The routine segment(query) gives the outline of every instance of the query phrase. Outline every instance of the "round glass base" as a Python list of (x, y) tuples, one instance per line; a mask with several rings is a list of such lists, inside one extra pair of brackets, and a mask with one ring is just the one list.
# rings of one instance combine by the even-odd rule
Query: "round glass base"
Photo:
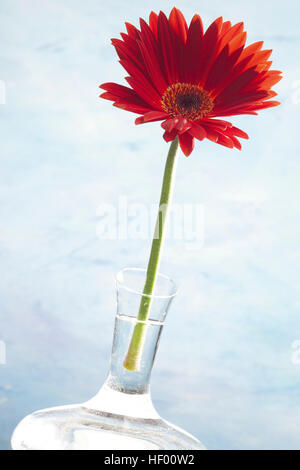
[(184, 431), (160, 418), (154, 419), (138, 418), (110, 413), (89, 408), (85, 404), (52, 408), (38, 411), (24, 418), (16, 428), (12, 437), (12, 450), (19, 450), (153, 450), (206, 450), (200, 441)]

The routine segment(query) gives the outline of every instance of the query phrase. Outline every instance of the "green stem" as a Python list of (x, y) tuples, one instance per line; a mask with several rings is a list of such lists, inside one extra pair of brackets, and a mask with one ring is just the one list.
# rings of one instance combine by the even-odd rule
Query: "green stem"
[(144, 342), (147, 325), (145, 322), (148, 318), (152, 300), (152, 297), (159, 268), (165, 234), (165, 229), (171, 204), (175, 177), (177, 163), (178, 149), (178, 136), (172, 143), (171, 143), (165, 167), (159, 207), (149, 261), (148, 264), (145, 283), (143, 293), (141, 300), (137, 319), (138, 321), (134, 329), (132, 337), (124, 363), (124, 368), (133, 371), (139, 370), (139, 364)]

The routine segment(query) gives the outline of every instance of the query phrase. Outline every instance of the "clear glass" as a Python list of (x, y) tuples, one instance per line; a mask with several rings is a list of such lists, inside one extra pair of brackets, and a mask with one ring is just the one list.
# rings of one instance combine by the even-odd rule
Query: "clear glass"
[(171, 303), (178, 292), (174, 283), (169, 277), (159, 274), (154, 294), (152, 298), (150, 315), (147, 321), (143, 322), (145, 328), (144, 341), (138, 371), (129, 371), (122, 366), (127, 352), (134, 328), (138, 322), (137, 317), (145, 279), (145, 269), (125, 268), (116, 275), (117, 292), (117, 309), (109, 374), (104, 384), (96, 396), (83, 404), (58, 407), (38, 411), (26, 417), (19, 424), (12, 435), (12, 450), (19, 450), (155, 450), (178, 450), (205, 449), (201, 442), (183, 430), (162, 419), (154, 408), (151, 398), (149, 385), (151, 372), (166, 315)]

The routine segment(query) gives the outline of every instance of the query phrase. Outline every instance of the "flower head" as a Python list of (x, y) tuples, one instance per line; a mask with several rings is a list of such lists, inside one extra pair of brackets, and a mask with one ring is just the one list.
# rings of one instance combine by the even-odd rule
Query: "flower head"
[(228, 21), (223, 22), (221, 17), (215, 20), (204, 33), (200, 15), (194, 15), (188, 28), (183, 14), (174, 7), (168, 19), (163, 12), (150, 14), (149, 24), (140, 18), (140, 29), (126, 22), (127, 34), (121, 33), (122, 39), (112, 39), (122, 65), (130, 76), (125, 78), (131, 88), (113, 83), (105, 83), (100, 86), (105, 92), (100, 97), (113, 101), (115, 106), (142, 115), (134, 121), (138, 124), (155, 121), (163, 121), (161, 125), (164, 130), (164, 139), (168, 142), (173, 140), (178, 136), (181, 148), (186, 156), (190, 155), (194, 147), (195, 138), (201, 141), (205, 138), (230, 148), (242, 149), (238, 138), (248, 138), (247, 134), (227, 121), (215, 118), (244, 114), (257, 114), (256, 111), (278, 105), (278, 101), (269, 101), (277, 94), (270, 89), (281, 79), (280, 71), (269, 70), (272, 62), (268, 60), (272, 51), (262, 49), (263, 42), (257, 42), (245, 47), (246, 33), (243, 29), (243, 23), (232, 24)]

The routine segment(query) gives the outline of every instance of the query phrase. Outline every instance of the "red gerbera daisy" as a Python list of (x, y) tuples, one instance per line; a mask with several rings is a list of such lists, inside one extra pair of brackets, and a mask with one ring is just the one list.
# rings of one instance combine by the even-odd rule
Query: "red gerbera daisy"
[(195, 14), (188, 28), (183, 14), (174, 7), (168, 19), (163, 12), (150, 14), (149, 24), (140, 18), (140, 30), (126, 22), (127, 34), (121, 33), (122, 40), (112, 39), (121, 63), (129, 75), (126, 79), (131, 88), (113, 83), (103, 83), (100, 87), (106, 91), (100, 97), (113, 101), (116, 107), (142, 115), (136, 119), (136, 124), (163, 120), (164, 138), (167, 142), (174, 140), (178, 134), (181, 148), (187, 157), (193, 151), (195, 138), (201, 140), (205, 138), (230, 148), (242, 149), (238, 137), (247, 139), (248, 135), (227, 121), (214, 118), (243, 114), (256, 114), (258, 110), (278, 105), (278, 101), (268, 101), (277, 94), (270, 88), (281, 79), (280, 71), (269, 70), (272, 62), (268, 60), (273, 50), (262, 50), (263, 42), (257, 42), (245, 48), (246, 34), (243, 30), (243, 22), (232, 25), (229, 21), (223, 22), (221, 17), (215, 20), (204, 33), (200, 15)]

